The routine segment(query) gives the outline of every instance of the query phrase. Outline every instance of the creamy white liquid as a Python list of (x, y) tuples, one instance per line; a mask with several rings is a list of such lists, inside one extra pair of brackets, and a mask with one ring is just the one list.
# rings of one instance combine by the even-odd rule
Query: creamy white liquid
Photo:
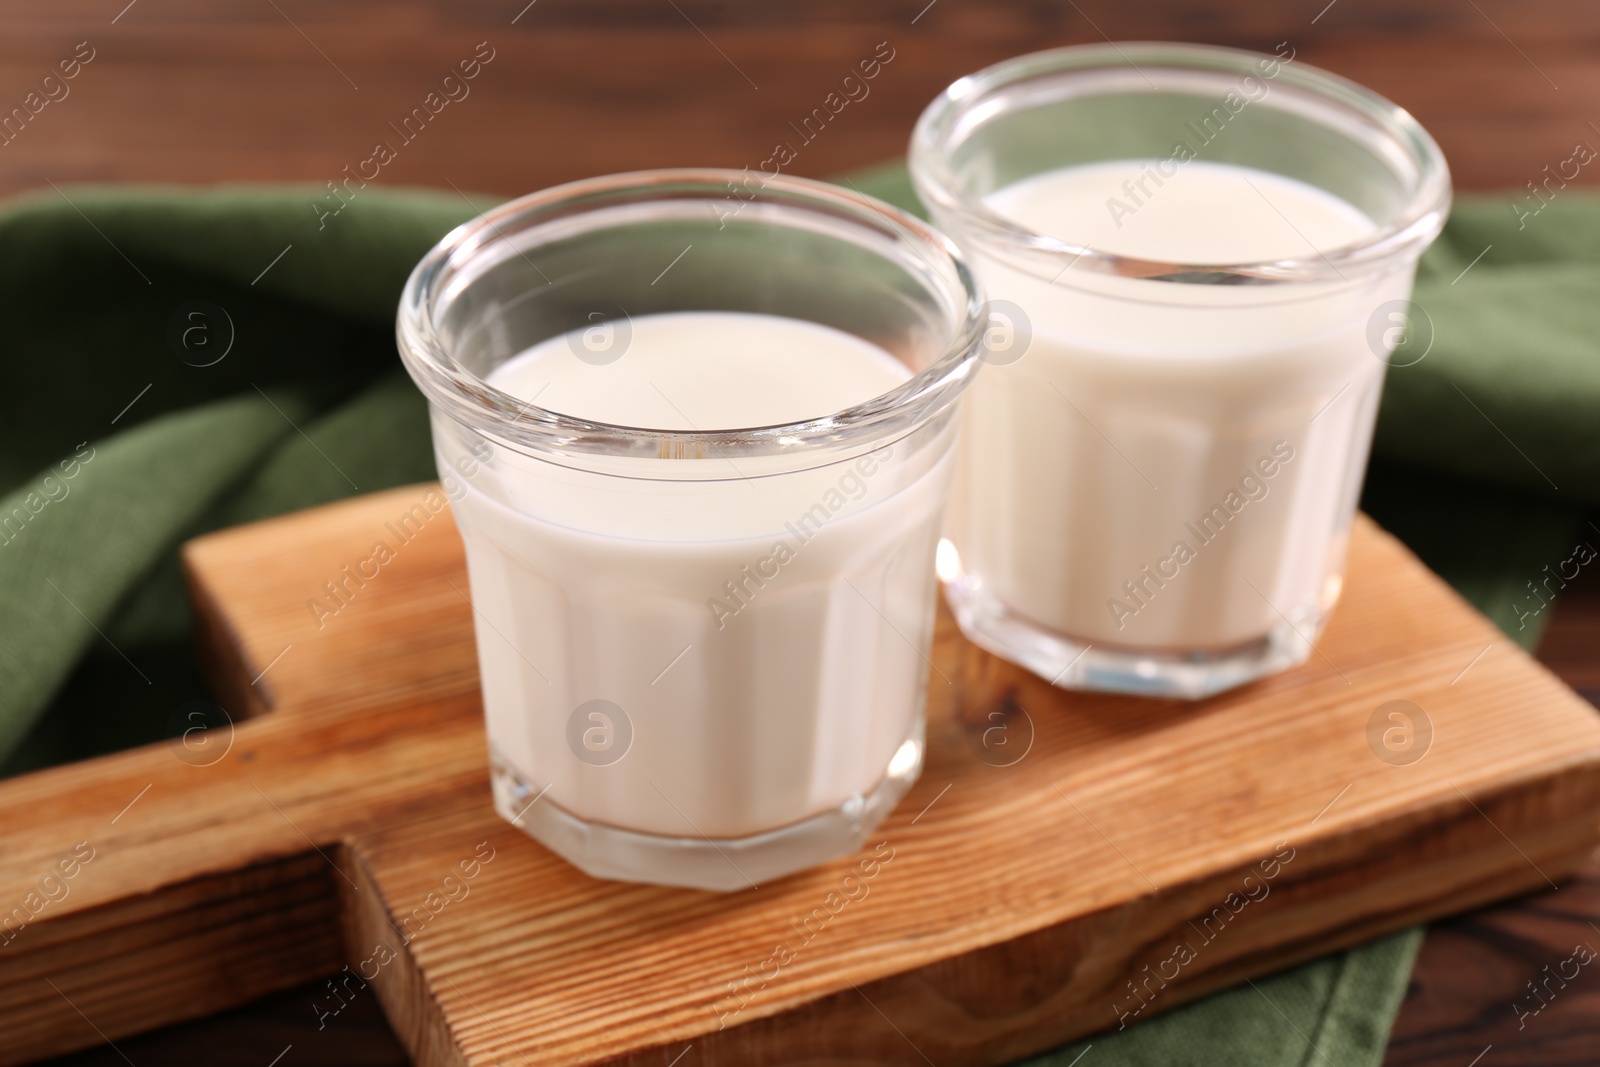
[(780, 425), (825, 416), (887, 392), (910, 378), (910, 371), (886, 351), (858, 337), (817, 323), (769, 315), (726, 312), (681, 312), (643, 316), (629, 321), (627, 344), (608, 337), (602, 363), (577, 357), (587, 350), (580, 339), (575, 352), (568, 336), (553, 338), (509, 360), (490, 375), (489, 384), (546, 409), (582, 419), (622, 426), (677, 430), (716, 430)]
[[(915, 763), (933, 614), (932, 562), (951, 459), (947, 432), (941, 448), (900, 443), (833, 466), (775, 473), (772, 464), (711, 454), (617, 461), (602, 475), (498, 449), (455, 505), (468, 553), (489, 738), (499, 757), (554, 803), (579, 818), (639, 832), (696, 839), (741, 837), (777, 828), (837, 807), (879, 784), (892, 760)], [(885, 393), (911, 376), (905, 366), (866, 340), (817, 324), (764, 315), (692, 312), (635, 317), (627, 350), (613, 362), (595, 366), (576, 357), (567, 337), (553, 338), (506, 362), (489, 383), (539, 406), (589, 420), (665, 429), (752, 427), (822, 416)], [(618, 705), (631, 723), (632, 744), (615, 763), (594, 766), (572, 754), (568, 723), (577, 706), (598, 698)]]
[[(1017, 362), (984, 367), (964, 403), (963, 462), (950, 523), (961, 566), (1010, 609), (1065, 636), (1103, 646), (1179, 650), (1220, 650), (1255, 640), (1289, 619), (1312, 622), (1333, 603), (1385, 365), (1366, 340), (1368, 319), (1381, 302), (1409, 295), (1410, 270), (1374, 280), (1288, 287), (1165, 284), (1070, 270), (1053, 285), (1050, 271), (980, 253), (973, 256), (991, 298), (1013, 301), (1031, 318), (1032, 344)], [(1116, 161), (1043, 173), (989, 196), (990, 208), (1032, 230), (1104, 251), (1172, 263), (1244, 262), (1305, 257), (1362, 239), (1375, 225), (1354, 207), (1308, 184), (1252, 169), (1197, 161), (1166, 167), (1131, 193), (1123, 186), (1155, 170), (1153, 161)]]

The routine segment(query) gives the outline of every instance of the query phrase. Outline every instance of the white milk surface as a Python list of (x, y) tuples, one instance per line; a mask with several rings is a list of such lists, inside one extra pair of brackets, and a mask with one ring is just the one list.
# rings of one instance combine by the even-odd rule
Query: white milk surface
[[(974, 255), (990, 297), (1015, 302), (1031, 320), (1032, 344), (1015, 363), (986, 366), (965, 399), (962, 464), (950, 524), (962, 565), (1012, 610), (1059, 633), (1103, 646), (1216, 651), (1259, 638), (1289, 617), (1303, 619), (1330, 606), (1337, 593), (1347, 529), (1364, 464), (1385, 364), (1366, 341), (1368, 316), (1385, 298), (1409, 296), (1410, 275), (1307, 287), (1286, 303), (1280, 287), (1164, 284), (1067, 270), (1056, 282), (1011, 263)], [(1128, 160), (1074, 167), (1037, 175), (987, 197), (990, 209), (1034, 231), (1106, 252), (1169, 263), (1231, 263), (1306, 257), (1362, 239), (1373, 222), (1350, 204), (1298, 180), (1232, 165)]]
[[(840, 806), (877, 785), (919, 721), (933, 617), (932, 562), (952, 459), (945, 448), (918, 463), (909, 444), (899, 443), (849, 462), (777, 474), (720, 455), (642, 459), (623, 477), (559, 465), (501, 450), (455, 505), (468, 552), (489, 739), (500, 757), (550, 800), (578, 818), (638, 832), (696, 839), (739, 837), (772, 830)], [(635, 317), (630, 344), (616, 361), (597, 366), (576, 357), (567, 336), (549, 339), (500, 366), (487, 380), (518, 397), (582, 419), (661, 429), (721, 429), (769, 425), (822, 416), (882, 394), (911, 377), (908, 368), (868, 341), (822, 325), (764, 314), (685, 312)], [(631, 740), (581, 759), (568, 744), (574, 710), (595, 699), (621, 708)], [(693, 470), (709, 477), (675, 482), (670, 475)]]
[(582, 419), (624, 426), (674, 430), (721, 430), (785, 424), (823, 416), (876, 397), (910, 379), (910, 370), (881, 348), (861, 338), (817, 323), (771, 315), (729, 312), (675, 312), (630, 319), (631, 337), (620, 356), (599, 365), (577, 357), (566, 336), (549, 339), (499, 366), (487, 381), (524, 401), (537, 396), (539, 407)]

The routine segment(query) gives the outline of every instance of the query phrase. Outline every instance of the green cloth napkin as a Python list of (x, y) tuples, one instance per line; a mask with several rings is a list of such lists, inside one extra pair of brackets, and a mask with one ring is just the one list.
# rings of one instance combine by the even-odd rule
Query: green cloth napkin
[[(490, 198), (366, 188), (337, 215), (318, 219), (315, 188), (273, 186), (196, 189), (68, 188), (0, 204), (0, 302), (8, 332), (0, 377), (0, 713), (0, 772), (9, 774), (156, 740), (185, 725), (174, 713), (205, 692), (189, 647), (190, 620), (176, 554), (179, 544), (204, 531), (434, 476), (424, 403), (397, 363), (392, 322), (399, 290), (413, 263), (448, 229), (490, 205)], [(1466, 200), (1423, 266), (1416, 297), (1433, 319), (1434, 345), (1422, 362), (1390, 372), (1364, 506), (1528, 648), (1549, 612), (1531, 613), (1524, 584), (1569, 555), (1583, 514), (1600, 502), (1600, 364), (1591, 355), (1600, 324), (1600, 203), (1569, 191), (1520, 230), (1501, 200)], [(1093, 1044), (1086, 1066), (1199, 1064), (1378, 1064), (1421, 934), (1413, 930), (1254, 982), (1031, 1062), (1068, 1065)], [(851, 176), (856, 187), (915, 208), (902, 167)]]

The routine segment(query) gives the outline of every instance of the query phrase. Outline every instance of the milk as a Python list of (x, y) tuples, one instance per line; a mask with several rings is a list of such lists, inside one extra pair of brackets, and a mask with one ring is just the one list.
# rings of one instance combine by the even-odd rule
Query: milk
[[(1012, 301), (1031, 319), (1032, 341), (1021, 359), (992, 358), (969, 392), (964, 411), (962, 469), (951, 511), (952, 559), (941, 561), (955, 597), (978, 595), (1058, 635), (1103, 648), (1215, 652), (1247, 644), (1289, 624), (1310, 637), (1334, 600), (1386, 364), (1368, 343), (1368, 317), (1385, 300), (1409, 296), (1410, 269), (1376, 278), (1279, 286), (1169, 284), (1030, 264), (978, 246), (968, 249), (991, 298)], [(1353, 206), (1301, 181), (1221, 163), (1122, 160), (1045, 172), (990, 194), (986, 206), (1027, 229), (1101, 251), (1169, 263), (1233, 263), (1305, 258), (1367, 237), (1375, 225)]]
[[(953, 458), (950, 447), (920, 447), (905, 439), (820, 468), (777, 471), (761, 458), (738, 460), (710, 451), (621, 459), (563, 464), (499, 448), (455, 505), (467, 550), (489, 740), (496, 760), (520, 778), (531, 804), (550, 805), (582, 822), (694, 842), (748, 838), (855, 804), (891, 776), (898, 796), (920, 770), (922, 709), (935, 596), (931, 567)], [(781, 424), (829, 414), (875, 397), (908, 380), (911, 371), (881, 347), (828, 326), (762, 314), (698, 311), (634, 317), (626, 351), (608, 363), (585, 360), (582, 335), (553, 336), (501, 365), (486, 380), (514, 396), (575, 418), (638, 427), (700, 431)]]

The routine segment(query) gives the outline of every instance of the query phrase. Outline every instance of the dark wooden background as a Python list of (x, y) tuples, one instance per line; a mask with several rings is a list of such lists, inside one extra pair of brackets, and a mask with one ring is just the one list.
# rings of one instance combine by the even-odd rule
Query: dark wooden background
[[(712, 3), (707, 0), (452, 0), (323, 4), (292, 0), (6, 0), (0, 7), (0, 115), (8, 113), (83, 41), (95, 58), (0, 154), (0, 194), (86, 181), (328, 181), (359, 161), (481, 41), (495, 51), (465, 100), (450, 104), (376, 179), (385, 186), (429, 185), (512, 195), (595, 173), (671, 165), (753, 166), (863, 58), (885, 41), (895, 53), (865, 99), (852, 105), (795, 159), (791, 172), (821, 177), (900, 155), (919, 109), (955, 77), (1022, 51), (1098, 40), (1179, 39), (1272, 51), (1287, 40), (1301, 59), (1360, 81), (1410, 109), (1441, 141), (1461, 190), (1513, 190), (1569, 155), (1579, 139), (1600, 146), (1600, 5), (1590, 0), (1236, 0), (1062, 0), (928, 0)], [(1589, 966), (1522, 1028), (1511, 1005), (1580, 943), (1600, 948), (1600, 865), (1569, 886), (1433, 927), (1392, 1038), (1388, 1064), (1490, 1067), (1600, 1062), (1600, 972)], [(76, 1055), (63, 1064), (402, 1064), (406, 1060), (369, 996), (318, 1032), (306, 989), (219, 1017)], [(1593, 700), (1600, 691), (1600, 582), (1591, 574), (1559, 599), (1540, 658)], [(1585, 168), (1578, 182), (1600, 181), (1600, 169)]]

